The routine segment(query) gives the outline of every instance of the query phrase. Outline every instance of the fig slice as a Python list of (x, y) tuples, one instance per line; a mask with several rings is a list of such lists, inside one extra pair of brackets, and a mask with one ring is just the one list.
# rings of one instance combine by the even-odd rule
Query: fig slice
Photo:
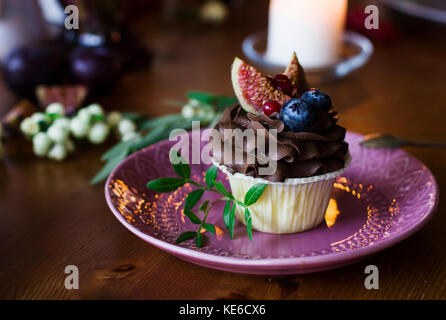
[(290, 62), (289, 63), (284, 73), (290, 79), (292, 86), (296, 89), (299, 96), (303, 94), (305, 92), (309, 90), (309, 88), (303, 67), (300, 64), (297, 57), (296, 53), (294, 52)]
[(236, 96), (240, 104), (245, 111), (260, 115), (262, 112), (263, 103), (267, 101), (273, 100), (277, 101), (281, 105), (282, 105), (291, 98), (283, 93), (281, 90), (275, 89), (268, 77), (263, 75), (257, 70), (242, 60), (236, 57), (232, 65), (231, 74), (233, 88)]
[(44, 108), (51, 103), (55, 102), (59, 102), (64, 105), (66, 114), (71, 114), (75, 112), (82, 104), (86, 96), (88, 91), (86, 87), (82, 85), (71, 85), (51, 86), (41, 85), (36, 88), (36, 95), (38, 99), (39, 104)]

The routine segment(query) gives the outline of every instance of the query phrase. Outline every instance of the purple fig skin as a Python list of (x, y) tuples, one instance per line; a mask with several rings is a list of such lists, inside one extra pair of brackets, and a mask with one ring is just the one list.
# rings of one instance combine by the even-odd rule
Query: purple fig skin
[(40, 45), (42, 46), (27, 47), (19, 48), (12, 51), (7, 57), (4, 64), (3, 75), (6, 83), (9, 88), (18, 95), (27, 97), (34, 98), (34, 90), (37, 85), (42, 84), (55, 84), (61, 81), (65, 68), (66, 56), (64, 48), (61, 46)]
[(121, 76), (122, 66), (119, 54), (113, 50), (109, 48), (101, 46), (102, 47), (77, 47), (72, 53), (70, 60), (70, 77), (73, 82), (78, 84), (82, 84), (86, 86), (94, 93), (101, 93), (113, 87), (117, 83)]

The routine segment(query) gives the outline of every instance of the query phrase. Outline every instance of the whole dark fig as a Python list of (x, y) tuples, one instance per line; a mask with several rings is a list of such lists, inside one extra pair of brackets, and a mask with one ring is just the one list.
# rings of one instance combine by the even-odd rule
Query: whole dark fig
[(79, 47), (74, 50), (71, 56), (70, 63), (70, 75), (73, 82), (82, 84), (86, 86), (95, 93), (102, 92), (114, 86), (120, 78), (122, 69), (119, 55), (113, 50), (103, 46), (98, 47)]
[(3, 73), (5, 81), (9, 88), (19, 95), (33, 97), (35, 86), (42, 84), (55, 84), (59, 82), (63, 76), (65, 57), (65, 52), (63, 48), (59, 46), (37, 46), (35, 47), (19, 48), (12, 51), (7, 57), (4, 64)]

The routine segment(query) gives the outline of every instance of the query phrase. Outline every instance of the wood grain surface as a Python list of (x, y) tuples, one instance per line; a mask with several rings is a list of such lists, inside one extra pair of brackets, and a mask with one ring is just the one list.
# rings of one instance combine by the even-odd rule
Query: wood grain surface
[[(98, 147), (82, 146), (62, 164), (34, 157), (29, 143), (8, 143), (6, 156), (0, 164), (0, 299), (344, 299), (446, 299), (446, 206), (442, 197), (436, 214), (426, 227), (405, 241), (362, 262), (335, 270), (313, 274), (277, 277), (241, 275), (207, 269), (182, 261), (142, 241), (125, 229), (112, 215), (105, 202), (103, 185), (90, 186), (89, 181), (102, 165), (100, 155), (111, 145)], [(340, 113), (340, 123), (351, 131), (362, 133), (389, 132), (411, 139), (446, 141), (446, 27), (386, 12), (401, 33), (400, 41), (387, 44), (375, 44), (375, 51), (369, 63), (356, 73), (346, 78), (319, 87), (330, 94)], [(267, 1), (251, 1), (243, 9), (232, 12), (230, 18), (222, 27), (199, 29), (194, 24), (161, 21), (156, 14), (150, 14), (134, 24), (145, 45), (154, 50), (155, 60), (149, 68), (127, 75), (115, 89), (99, 101), (108, 109), (134, 110), (153, 115), (165, 114), (173, 111), (163, 104), (163, 98), (183, 99), (186, 90), (195, 89), (232, 95), (229, 67), (235, 55), (241, 56), (241, 41), (249, 34), (267, 27)], [(446, 188), (446, 149), (406, 148), (408, 152), (420, 159), (432, 170), (442, 191)], [(370, 264), (378, 266), (380, 273), (380, 290), (365, 290), (364, 285), (364, 267)], [(66, 290), (64, 286), (64, 267), (72, 264), (78, 266), (80, 273), (80, 290)], [(4, 114), (15, 99), (0, 83), (0, 114)]]

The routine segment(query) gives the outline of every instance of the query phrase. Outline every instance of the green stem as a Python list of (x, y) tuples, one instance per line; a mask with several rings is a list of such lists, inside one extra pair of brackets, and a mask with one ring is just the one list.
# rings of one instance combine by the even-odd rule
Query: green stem
[(200, 229), (200, 231), (202, 227), (206, 221), (209, 211), (210, 208), (208, 208), (205, 213), (205, 215), (202, 221)]
[(201, 188), (204, 188), (204, 186), (192, 180), (188, 179), (187, 178), (186, 182)]
[(206, 191), (210, 191), (216, 193), (221, 193), (218, 190), (212, 187), (208, 187), (201, 184), (195, 181), (189, 179), (185, 181)]
[(214, 201), (210, 204), (210, 208), (211, 208), (217, 203), (220, 201), (226, 200), (228, 198), (224, 197), (221, 197), (221, 198)]
[(239, 205), (245, 208), (249, 207), (247, 206), (242, 202), (239, 201), (235, 199), (232, 200), (232, 201), (237, 203)]
[[(218, 190), (213, 187), (211, 187), (205, 186), (195, 181), (188, 179), (187, 182), (202, 189), (206, 191), (210, 191), (212, 192), (221, 194)], [(236, 203), (241, 206), (245, 208), (249, 208), (244, 203), (235, 199), (231, 199), (230, 197), (224, 196), (223, 199), (226, 199)]]

